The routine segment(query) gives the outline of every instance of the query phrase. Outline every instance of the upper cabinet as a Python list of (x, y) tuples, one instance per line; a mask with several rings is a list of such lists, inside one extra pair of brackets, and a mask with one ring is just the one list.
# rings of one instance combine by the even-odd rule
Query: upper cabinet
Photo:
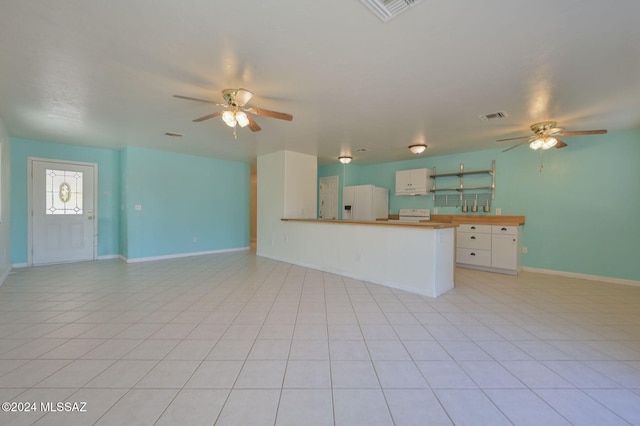
[(429, 169), (425, 168), (420, 169), (402, 170), (396, 172), (396, 195), (426, 195), (430, 192), (431, 184), (430, 176), (431, 174)]

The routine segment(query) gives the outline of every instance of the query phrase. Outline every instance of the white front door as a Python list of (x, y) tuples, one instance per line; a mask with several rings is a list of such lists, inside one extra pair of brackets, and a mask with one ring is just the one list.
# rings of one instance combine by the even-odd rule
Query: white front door
[(32, 265), (90, 260), (95, 260), (96, 221), (94, 197), (96, 164), (74, 163), (30, 159), (31, 173), (31, 189), (30, 198), (31, 218), (30, 222), (31, 238), (31, 261)]
[(319, 182), (320, 188), (320, 200), (319, 218), (324, 219), (338, 219), (338, 176), (330, 176), (326, 177), (320, 178)]

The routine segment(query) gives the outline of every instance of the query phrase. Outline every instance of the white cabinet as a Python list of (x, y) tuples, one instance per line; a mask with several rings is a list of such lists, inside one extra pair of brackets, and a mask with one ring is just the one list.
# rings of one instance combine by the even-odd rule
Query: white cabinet
[(396, 195), (425, 195), (429, 193), (431, 187), (430, 176), (430, 170), (426, 168), (420, 169), (402, 170), (396, 172)]
[(460, 264), (466, 264), (478, 266), (491, 267), (491, 248), (492, 238), (490, 225), (461, 224), (458, 229), (456, 238), (457, 248), (457, 262)]
[(491, 267), (509, 270), (518, 270), (518, 257), (519, 253), (518, 248), (518, 236), (517, 227), (513, 226), (492, 226), (491, 253)]
[(456, 243), (457, 266), (516, 275), (520, 269), (520, 237), (521, 231), (519, 226), (486, 225), (472, 224), (461, 224), (457, 230)]

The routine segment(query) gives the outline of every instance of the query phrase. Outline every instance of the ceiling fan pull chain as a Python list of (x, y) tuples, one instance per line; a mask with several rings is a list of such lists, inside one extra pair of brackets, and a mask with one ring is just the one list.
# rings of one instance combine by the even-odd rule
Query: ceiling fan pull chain
[(539, 173), (542, 173), (544, 165), (543, 162), (543, 155), (544, 151), (542, 150), (540, 150), (540, 164)]

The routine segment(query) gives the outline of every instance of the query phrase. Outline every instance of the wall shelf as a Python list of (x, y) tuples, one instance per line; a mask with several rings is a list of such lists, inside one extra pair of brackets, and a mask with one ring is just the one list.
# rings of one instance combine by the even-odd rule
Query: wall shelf
[[(495, 179), (496, 171), (495, 160), (492, 161), (491, 169), (481, 170), (465, 171), (464, 164), (460, 164), (459, 171), (447, 173), (437, 173), (436, 168), (433, 168), (431, 177), (433, 184), (431, 189), (436, 206), (459, 206), (466, 200), (473, 202), (477, 200), (478, 204), (482, 206), (489, 204), (495, 199)], [(490, 185), (474, 186), (465, 186), (464, 177), (474, 175), (478, 176), (485, 175), (491, 178)], [(437, 187), (437, 179), (457, 178), (457, 186), (453, 186)], [(455, 194), (446, 194), (448, 192)]]

